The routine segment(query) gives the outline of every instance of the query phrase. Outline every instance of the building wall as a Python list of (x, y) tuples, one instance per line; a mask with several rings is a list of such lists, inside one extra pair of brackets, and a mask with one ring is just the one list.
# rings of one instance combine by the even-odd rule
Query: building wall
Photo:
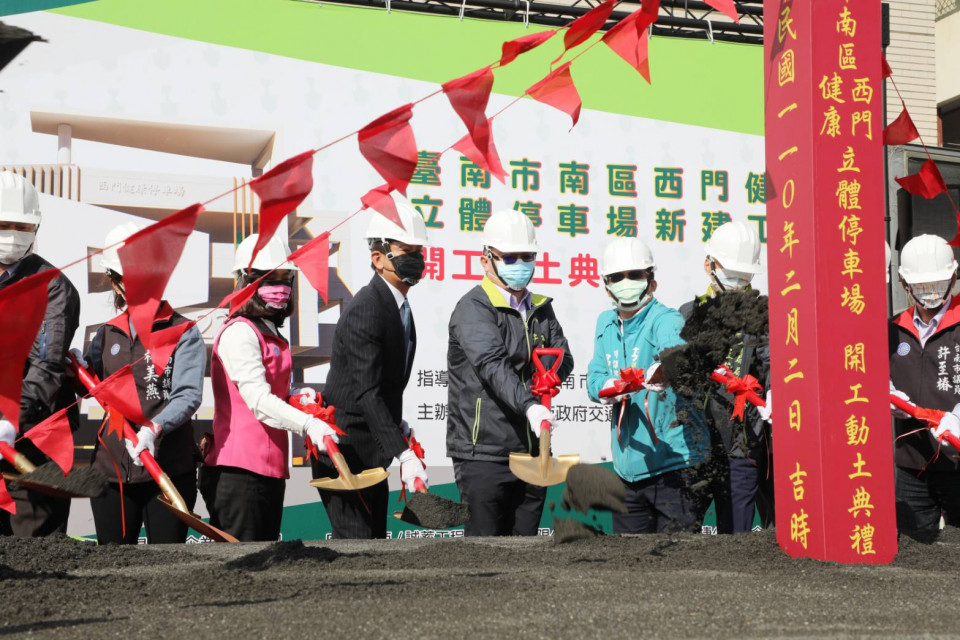
[[(937, 72), (936, 65), (937, 51), (935, 41), (935, 20), (936, 6), (945, 0), (890, 0), (891, 41), (886, 51), (887, 60), (893, 71), (894, 77), (913, 120), (926, 144), (935, 146), (938, 142), (937, 117)], [(888, 122), (896, 118), (901, 110), (892, 85), (888, 82)], [(952, 67), (957, 68), (956, 57)]]

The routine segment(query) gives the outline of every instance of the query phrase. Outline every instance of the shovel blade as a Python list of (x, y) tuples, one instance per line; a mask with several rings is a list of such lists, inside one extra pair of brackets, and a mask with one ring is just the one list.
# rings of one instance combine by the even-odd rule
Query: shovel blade
[(382, 482), (389, 477), (389, 473), (383, 468), (366, 469), (357, 475), (344, 473), (335, 478), (319, 478), (312, 480), (309, 484), (313, 487), (320, 489), (336, 491), (351, 491), (364, 489), (373, 486)]
[(545, 461), (539, 457), (535, 457), (528, 454), (510, 453), (509, 468), (514, 475), (521, 480), (530, 484), (547, 487), (563, 483), (570, 468), (579, 463), (580, 455), (562, 455), (557, 458), (550, 458)]
[(215, 527), (204, 521), (197, 515), (191, 512), (186, 512), (179, 509), (163, 496), (159, 496), (158, 499), (162, 504), (172, 512), (183, 522), (198, 532), (212, 539), (217, 542), (238, 543), (239, 541), (231, 535)]

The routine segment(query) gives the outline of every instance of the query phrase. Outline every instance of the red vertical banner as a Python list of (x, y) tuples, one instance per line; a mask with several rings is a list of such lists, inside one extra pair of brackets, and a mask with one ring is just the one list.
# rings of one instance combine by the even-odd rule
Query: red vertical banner
[(777, 539), (780, 546), (791, 556), (851, 563), (891, 563), (897, 551), (893, 479), (891, 422), (889, 413), (884, 240), (883, 147), (880, 3), (822, 0), (816, 3), (764, 0), (766, 158), (768, 191), (770, 322)]

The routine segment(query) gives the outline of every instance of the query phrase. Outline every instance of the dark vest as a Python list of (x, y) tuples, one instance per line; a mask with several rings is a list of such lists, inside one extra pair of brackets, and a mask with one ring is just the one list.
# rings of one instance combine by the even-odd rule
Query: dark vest
[[(147, 353), (139, 339), (131, 340), (129, 333), (129, 315), (125, 312), (99, 328), (103, 338), (101, 365), (104, 379), (132, 362), (138, 361), (131, 367), (144, 416), (152, 419), (163, 408), (171, 393), (173, 370), (175, 366), (175, 352), (171, 357), (163, 372), (157, 372), (149, 356), (139, 359)], [(169, 431), (163, 433), (158, 440), (156, 459), (161, 468), (171, 477), (192, 471), (197, 467), (198, 453), (191, 420)], [(122, 441), (108, 432), (108, 426), (101, 429), (101, 439), (106, 445), (106, 450), (97, 442), (92, 464), (111, 481), (116, 481), (117, 473), (114, 462), (120, 467), (120, 476), (124, 483), (153, 482), (145, 468), (134, 465)], [(173, 311), (167, 304), (163, 303), (153, 326), (154, 331), (185, 323), (187, 319)], [(139, 425), (132, 425), (135, 431), (139, 429)]]
[[(955, 296), (933, 335), (921, 346), (918, 332), (913, 322), (913, 307), (891, 320), (889, 327), (890, 379), (895, 387), (906, 394), (915, 405), (950, 412), (960, 401), (960, 297)], [(919, 471), (936, 453), (937, 443), (927, 428), (919, 432), (896, 440), (895, 461), (898, 466)], [(960, 468), (945, 449), (928, 468), (943, 471), (956, 471)], [(902, 420), (896, 419), (895, 431), (898, 436), (923, 428), (925, 424), (913, 419)]]

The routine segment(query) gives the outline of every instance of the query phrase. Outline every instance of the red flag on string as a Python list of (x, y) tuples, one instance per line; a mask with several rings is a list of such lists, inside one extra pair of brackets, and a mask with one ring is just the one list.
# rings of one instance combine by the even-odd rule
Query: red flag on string
[(881, 53), (882, 67), (882, 78), (884, 79), (888, 78), (892, 76), (892, 70), (889, 65), (886, 59), (884, 54)]
[(564, 35), (564, 50), (553, 62), (555, 63), (561, 59), (565, 52), (584, 42), (604, 25), (609, 18), (615, 5), (615, 0), (606, 0), (578, 18), (570, 24)]
[(557, 30), (546, 31), (534, 33), (509, 41), (504, 42), (502, 46), (502, 55), (499, 64), (502, 68), (514, 60), (520, 55), (539, 46), (548, 40), (557, 33)]
[(313, 287), (318, 292), (325, 304), (328, 300), (329, 272), (329, 232), (324, 232), (290, 254), (289, 259), (294, 262)]
[(50, 269), (33, 275), (0, 290), (0, 413), (19, 430), (19, 423), (24, 365), (39, 332), (47, 306), (49, 282), (61, 273), (56, 269)]
[(36, 447), (46, 455), (62, 469), (65, 475), (69, 474), (74, 462), (74, 441), (69, 419), (67, 414), (70, 407), (58, 411), (30, 429), (23, 436), (32, 441)]
[[(486, 153), (480, 152), (469, 135), (466, 135), (453, 145), (453, 148), (461, 153), (484, 170), (489, 172), (498, 180), (503, 184), (505, 181), (506, 173), (503, 167), (492, 136), (489, 137)], [(491, 129), (492, 134), (492, 119), (487, 122)]]
[(454, 110), (465, 124), (469, 135), (478, 149), (487, 150), (491, 134), (490, 124), (486, 117), (485, 113), (494, 81), (492, 67), (488, 66), (475, 72), (448, 82), (442, 85), (443, 90)]
[(250, 187), (260, 199), (259, 235), (248, 268), (256, 256), (272, 237), (282, 219), (297, 208), (311, 191), (313, 187), (312, 164), (315, 151), (311, 150), (288, 159), (250, 182)]
[(177, 325), (171, 326), (153, 333), (151, 338), (152, 342), (149, 352), (158, 375), (165, 370), (171, 356), (175, 350), (183, 333), (184, 333), (196, 324), (195, 320)]
[[(153, 337), (153, 323), (169, 279), (180, 258), (187, 239), (195, 226), (197, 217), (204, 208), (199, 204), (194, 204), (161, 220), (130, 236), (118, 251), (124, 274), (124, 285), (130, 317), (139, 339), (147, 350), (162, 349), (165, 345)], [(167, 359), (154, 358), (158, 371), (162, 371)]]
[(648, 35), (646, 29), (648, 17), (643, 11), (638, 10), (625, 18), (603, 36), (602, 41), (643, 76), (649, 85), (651, 81), (648, 50)]
[(95, 386), (89, 393), (105, 408), (111, 410), (109, 433), (117, 433), (118, 437), (122, 439), (123, 421), (118, 418), (122, 417), (138, 425), (143, 425), (149, 423), (143, 413), (136, 387), (136, 381), (132, 372), (132, 365), (128, 364)]
[(9, 493), (4, 479), (2, 475), (0, 475), (0, 509), (4, 510), (12, 514), (16, 514), (15, 502)]
[(736, 7), (733, 0), (704, 0), (704, 2), (713, 8), (723, 13), (736, 23), (739, 24), (740, 20)]
[(901, 114), (883, 130), (883, 143), (886, 145), (901, 145), (906, 144), (918, 138), (919, 134), (904, 104)]
[(408, 184), (415, 171), (417, 163), (417, 148), (412, 128), (408, 125), (412, 115), (412, 104), (406, 104), (372, 121), (359, 131), (358, 136), (360, 152), (380, 175), (385, 179), (391, 188), (405, 195)]
[(382, 215), (401, 228), (405, 228), (400, 218), (395, 202), (390, 194), (393, 189), (388, 184), (384, 184), (369, 191), (361, 198), (363, 209), (370, 208)]
[(228, 307), (229, 311), (229, 315), (233, 315), (238, 310), (248, 301), (253, 297), (259, 285), (259, 279), (247, 285), (241, 289), (233, 292), (224, 297), (219, 304), (217, 308)]
[(535, 99), (562, 111), (570, 116), (572, 120), (572, 127), (576, 125), (579, 118), (582, 105), (581, 99), (571, 76), (570, 71), (571, 62), (567, 62), (549, 73), (546, 77), (529, 88), (525, 93)]
[(947, 192), (947, 187), (943, 178), (933, 160), (927, 160), (922, 165), (918, 173), (895, 179), (905, 190), (914, 195), (930, 199)]

